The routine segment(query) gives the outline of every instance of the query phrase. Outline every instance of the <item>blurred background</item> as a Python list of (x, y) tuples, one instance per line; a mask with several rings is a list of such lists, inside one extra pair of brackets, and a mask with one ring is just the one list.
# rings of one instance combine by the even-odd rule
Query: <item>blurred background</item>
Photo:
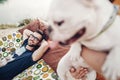
[(3, 23), (7, 24), (12, 23), (16, 23), (24, 19), (37, 18), (47, 19), (46, 18), (47, 12), (50, 4), (52, 0), (0, 0), (0, 24), (5, 24)]
[[(50, 4), (53, 1), (51, 0), (0, 0), (0, 33), (2, 28), (2, 30), (4, 29), (11, 28), (13, 28), (11, 29), (16, 28), (27, 25), (28, 24), (34, 19), (38, 19), (36, 18), (40, 19), (47, 20), (47, 14)], [(120, 0), (109, 0), (112, 2), (116, 4), (120, 5)]]

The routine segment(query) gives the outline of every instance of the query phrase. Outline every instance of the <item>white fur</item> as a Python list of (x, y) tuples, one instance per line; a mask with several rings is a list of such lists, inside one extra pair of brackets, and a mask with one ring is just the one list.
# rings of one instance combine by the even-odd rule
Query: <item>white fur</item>
[[(50, 10), (48, 14), (49, 20), (50, 25), (51, 25), (53, 30), (50, 34), (50, 36), (53, 40), (58, 41), (66, 42), (69, 39), (78, 31), (84, 27), (87, 29), (86, 33), (71, 45), (71, 49), (70, 50), (61, 60), (58, 65), (58, 69), (57, 70), (58, 74), (62, 80), (73, 80), (66, 75), (70, 73), (68, 73), (71, 66), (77, 67), (82, 65), (85, 64), (84, 61), (85, 60), (81, 61), (81, 57), (79, 56), (81, 51), (81, 44), (87, 47), (95, 50), (102, 51), (109, 50), (110, 52), (108, 55), (106, 60), (102, 68), (103, 73), (105, 77), (109, 80), (117, 80), (117, 77), (120, 77), (120, 54), (120, 35), (119, 37), (120, 31), (120, 18), (118, 15), (116, 18), (114, 22), (109, 29), (97, 37), (93, 39), (91, 39), (95, 36), (102, 30), (109, 19), (113, 11), (113, 4), (110, 3), (109, 0), (53, 0), (53, 4), (51, 4)], [(61, 21), (64, 20), (64, 22), (62, 25), (58, 25), (54, 22), (59, 22)], [(95, 75), (95, 73), (91, 73), (91, 71), (95, 72), (92, 69), (88, 75), (92, 75), (91, 74)], [(95, 80), (95, 77), (89, 76), (92, 77), (87, 80)], [(88, 67), (91, 69), (93, 68)]]

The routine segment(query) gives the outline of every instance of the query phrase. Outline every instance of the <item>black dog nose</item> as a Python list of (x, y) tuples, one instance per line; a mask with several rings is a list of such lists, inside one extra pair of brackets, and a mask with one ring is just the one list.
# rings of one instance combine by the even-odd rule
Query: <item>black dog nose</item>
[(51, 26), (48, 27), (48, 31), (50, 34), (53, 30)]

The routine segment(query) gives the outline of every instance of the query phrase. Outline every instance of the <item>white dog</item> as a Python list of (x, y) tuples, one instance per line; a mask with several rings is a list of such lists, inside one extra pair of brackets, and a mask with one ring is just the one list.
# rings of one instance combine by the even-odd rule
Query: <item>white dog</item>
[(53, 0), (48, 14), (49, 20), (51, 27), (49, 27), (50, 35), (50, 36), (52, 39), (52, 40), (61, 42), (67, 44), (72, 44), (70, 49), (66, 55), (62, 58), (58, 65), (57, 71), (59, 76), (60, 76), (61, 80), (72, 80), (72, 78), (69, 72), (70, 67), (72, 66), (77, 67), (82, 66), (89, 67), (90, 71), (87, 75), (87, 80), (95, 80), (96, 76), (96, 74), (94, 70), (84, 62), (84, 61), (80, 56), (81, 49), (81, 45), (83, 45), (91, 49), (101, 51), (109, 51), (107, 58), (105, 62), (102, 67), (102, 70), (105, 77), (109, 80), (117, 80), (117, 77), (120, 77), (120, 34), (120, 18), (117, 14), (117, 9), (113, 4), (108, 1), (110, 0)]

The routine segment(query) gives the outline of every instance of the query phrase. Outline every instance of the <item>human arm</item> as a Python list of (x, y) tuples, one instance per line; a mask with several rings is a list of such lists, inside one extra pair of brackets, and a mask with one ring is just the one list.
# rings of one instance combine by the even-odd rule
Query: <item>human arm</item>
[(31, 33), (32, 35), (33, 33), (31, 30), (27, 29), (26, 28), (23, 32), (23, 41), (29, 37)]
[(103, 52), (96, 51), (83, 47), (82, 56), (87, 63), (89, 65), (99, 73), (102, 73), (101, 69), (103, 64), (104, 64), (105, 60), (107, 56), (107, 53)]
[(47, 41), (43, 40), (40, 47), (36, 50), (34, 52), (32, 56), (33, 61), (36, 61), (40, 59), (49, 47), (49, 45)]
[[(106, 53), (96, 51), (88, 49), (89, 48), (83, 47), (82, 50), (82, 56), (88, 65), (90, 65), (94, 70), (95, 68), (96, 72), (99, 72), (97, 73), (102, 74), (101, 67), (102, 69), (102, 65), (103, 65), (107, 55)], [(78, 79), (79, 77), (79, 79), (85, 77), (85, 76), (89, 71), (86, 72), (87, 69), (81, 66), (82, 67), (77, 68), (78, 69), (72, 68), (70, 70), (71, 74), (74, 78)], [(102, 79), (104, 80), (104, 78)], [(81, 69), (82, 68), (82, 71)]]

